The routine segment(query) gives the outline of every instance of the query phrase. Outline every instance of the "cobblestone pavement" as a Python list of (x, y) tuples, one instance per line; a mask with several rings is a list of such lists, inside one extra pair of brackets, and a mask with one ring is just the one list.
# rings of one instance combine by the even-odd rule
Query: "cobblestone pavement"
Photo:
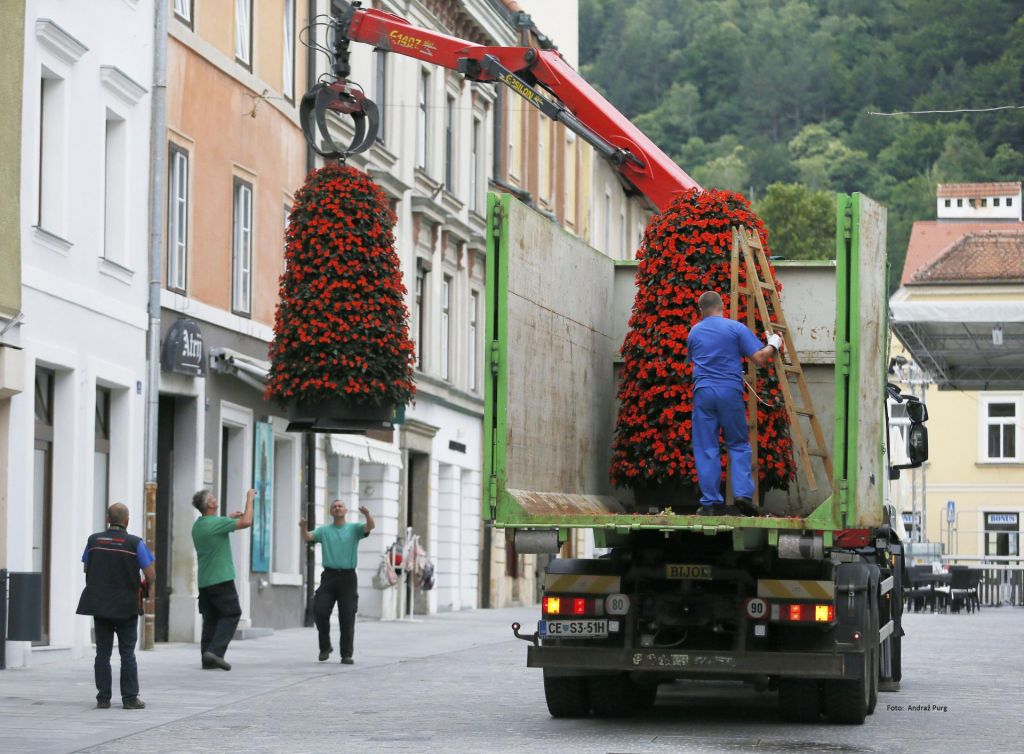
[(412, 623), (358, 623), (355, 666), (317, 662), (314, 630), (290, 629), (262, 639), (233, 643), (227, 658), (236, 666), (230, 673), (199, 670), (198, 652), (193, 645), (162, 645), (157, 651), (140, 653), (142, 695), (149, 706), (145, 711), (94, 710), (90, 659), (0, 673), (0, 751), (198, 752), (203, 751), (288, 752), (618, 752), (622, 753), (787, 751), (794, 752), (1016, 752), (1024, 750), (1024, 657), (1019, 649), (1024, 633), (1024, 609), (987, 609), (976, 615), (909, 615), (902, 692), (882, 695), (876, 712), (864, 726), (794, 725), (778, 721), (776, 694), (756, 692), (737, 684), (694, 682), (663, 687), (653, 712), (630, 720), (553, 720), (545, 710), (539, 671), (525, 668), (525, 644), (511, 638), (509, 623), (534, 619), (535, 607), (440, 615)]

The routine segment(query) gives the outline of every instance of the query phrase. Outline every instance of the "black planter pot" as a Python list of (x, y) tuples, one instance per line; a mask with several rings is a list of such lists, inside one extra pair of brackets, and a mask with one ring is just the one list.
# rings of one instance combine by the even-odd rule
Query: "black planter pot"
[(287, 432), (307, 432), (331, 434), (363, 434), (372, 430), (389, 430), (404, 417), (404, 406), (397, 408), (395, 404), (365, 403), (356, 403), (344, 398), (337, 397), (325, 400), (311, 401), (293, 401), (286, 405), (289, 422)]

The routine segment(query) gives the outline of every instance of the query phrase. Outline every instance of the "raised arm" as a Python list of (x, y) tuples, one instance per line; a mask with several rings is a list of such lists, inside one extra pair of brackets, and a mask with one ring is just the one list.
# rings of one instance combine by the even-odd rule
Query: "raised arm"
[(245, 510), (240, 513), (236, 512), (232, 513), (230, 517), (236, 519), (236, 530), (243, 529), (251, 527), (253, 520), (253, 503), (256, 493), (255, 489), (250, 489), (246, 495)]
[(307, 543), (311, 543), (315, 541), (312, 533), (308, 530), (307, 521), (305, 518), (300, 518), (299, 522), (299, 526), (302, 539)]
[(767, 337), (767, 345), (754, 353), (749, 358), (759, 367), (763, 367), (770, 363), (781, 345), (781, 336), (773, 333)]
[(375, 522), (368, 508), (364, 506), (360, 506), (358, 510), (362, 513), (366, 520), (364, 526), (364, 532), (367, 536), (375, 527)]

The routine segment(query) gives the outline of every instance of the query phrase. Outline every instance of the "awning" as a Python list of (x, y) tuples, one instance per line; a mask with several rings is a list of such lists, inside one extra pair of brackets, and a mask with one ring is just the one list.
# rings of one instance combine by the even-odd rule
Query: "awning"
[(210, 369), (215, 373), (231, 375), (261, 392), (265, 389), (270, 368), (270, 363), (228, 348), (214, 348), (209, 351)]
[(892, 330), (916, 362), (941, 389), (970, 390), (1024, 390), (1024, 301), (958, 301), (894, 301), (890, 303)]
[(392, 446), (364, 436), (363, 435), (329, 435), (328, 450), (335, 455), (359, 460), (368, 463), (387, 465), (402, 468), (401, 452)]

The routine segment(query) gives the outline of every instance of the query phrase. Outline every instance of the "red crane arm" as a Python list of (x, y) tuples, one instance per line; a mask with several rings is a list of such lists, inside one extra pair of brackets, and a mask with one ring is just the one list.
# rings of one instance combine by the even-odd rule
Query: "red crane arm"
[[(360, 42), (460, 72), (471, 80), (503, 83), (543, 113), (576, 133), (612, 163), (617, 171), (660, 210), (665, 209), (677, 192), (700, 186), (621, 113), (572, 69), (556, 51), (522, 47), (485, 46), (412, 25), (401, 17), (384, 11), (352, 7), (339, 24), (335, 46), (336, 56), (346, 56), (348, 40)], [(334, 70), (341, 80), (349, 74), (346, 60)], [(555, 101), (542, 96), (534, 89), (534, 84), (542, 87), (554, 97)]]

